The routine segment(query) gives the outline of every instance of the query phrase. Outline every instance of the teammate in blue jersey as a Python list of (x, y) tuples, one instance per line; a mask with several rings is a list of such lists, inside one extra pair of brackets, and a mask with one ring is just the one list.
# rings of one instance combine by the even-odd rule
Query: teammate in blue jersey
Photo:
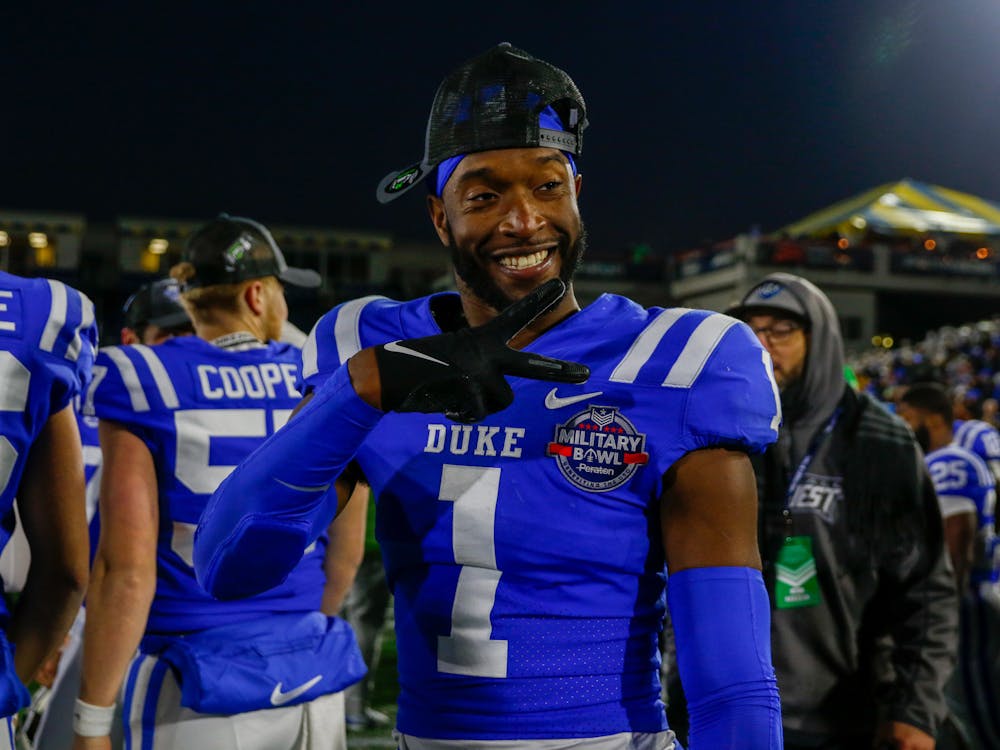
[[(962, 596), (960, 655), (955, 675), (949, 687), (949, 707), (966, 735), (957, 746), (979, 748), (1000, 748), (1000, 714), (997, 699), (1000, 694), (1000, 544), (995, 529), (995, 480), (985, 462), (977, 455), (959, 445), (953, 432), (952, 405), (944, 388), (934, 383), (917, 383), (903, 394), (897, 407), (899, 415), (910, 425), (926, 453), (926, 461), (940, 501), (948, 548)], [(953, 746), (939, 742), (941, 748)]]
[(0, 548), (6, 544), (14, 527), (13, 501), (17, 496), (21, 519), (33, 559), (15, 610), (10, 613), (0, 600), (0, 713), (7, 729), (0, 731), (0, 748), (12, 747), (11, 716), (29, 703), (29, 695), (25, 687), (45, 658), (60, 645), (80, 605), (87, 580), (87, 535), (84, 511), (84, 467), (73, 402), (90, 380), (97, 342), (93, 305), (83, 294), (59, 282), (42, 279), (27, 279), (0, 272), (0, 499)]
[(963, 414), (969, 418), (957, 419), (953, 421), (954, 443), (958, 445), (980, 457), (988, 466), (996, 483), (1000, 483), (1000, 432), (990, 424), (979, 419), (972, 418), (969, 412), (963, 410)]
[(298, 349), (276, 342), (288, 313), (282, 283), (317, 286), (318, 273), (288, 267), (267, 229), (251, 220), (222, 215), (190, 237), (185, 261), (171, 272), (184, 285), (183, 300), (198, 335), (174, 338), (155, 347), (140, 345), (107, 348), (100, 353), (86, 403), (99, 418), (104, 464), (100, 500), (101, 533), (88, 596), (82, 679), (75, 721), (75, 748), (108, 748), (114, 703), (121, 688), (127, 747), (153, 749), (270, 750), (345, 747), (342, 690), (365, 672), (353, 635), (345, 622), (319, 613), (325, 582), (325, 535), (300, 553), (283, 585), (256, 597), (238, 601), (216, 601), (198, 586), (191, 564), (192, 536), (206, 499), (234, 465), (285, 423), (298, 400)]
[[(61, 650), (47, 661), (36, 676), (39, 687), (32, 695), (32, 704), (23, 721), (19, 723), (17, 734), (20, 741), (36, 750), (63, 750), (71, 746), (73, 740), (72, 717), (80, 682), (81, 654), (85, 609), (81, 608)], [(125, 301), (121, 311), (124, 324), (120, 332), (120, 343), (154, 346), (176, 336), (193, 334), (191, 321), (180, 302), (180, 287), (176, 280), (167, 278), (143, 285)], [(97, 546), (100, 520), (96, 514), (101, 476), (101, 454), (98, 435), (98, 419), (81, 413), (82, 399), (77, 398), (77, 419), (82, 443), (86, 485), (86, 512), (90, 535), (91, 560)]]
[[(418, 750), (499, 748), (674, 748), (660, 696), (657, 641), (664, 613), (664, 562), (670, 569), (669, 598), (685, 682), (692, 694), (693, 747), (780, 748), (780, 709), (770, 657), (768, 600), (759, 570), (753, 477), (747, 454), (773, 441), (781, 418), (769, 359), (746, 326), (726, 316), (688, 309), (646, 309), (620, 296), (605, 295), (581, 310), (570, 281), (584, 249), (577, 168), (586, 117), (583, 98), (566, 73), (504, 43), (456, 69), (438, 89), (427, 132), (425, 161), (384, 179), (378, 195), (385, 202), (429, 176), (431, 221), (454, 261), (458, 290), (403, 303), (375, 297), (346, 302), (320, 319), (303, 351), (303, 374), (310, 398), (287, 429), (272, 437), (221, 485), (204, 513), (194, 544), (199, 581), (219, 596), (250, 594), (245, 575), (278, 583), (301, 548), (320, 532), (347, 494), (342, 468), (355, 457), (377, 497), (377, 532), (395, 599), (400, 684), (398, 747)], [(252, 495), (258, 486), (276, 487), (267, 497)]]

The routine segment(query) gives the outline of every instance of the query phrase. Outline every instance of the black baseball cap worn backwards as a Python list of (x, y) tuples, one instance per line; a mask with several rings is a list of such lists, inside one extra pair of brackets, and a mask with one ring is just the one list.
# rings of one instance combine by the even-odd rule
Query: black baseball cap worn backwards
[(188, 316), (180, 302), (180, 285), (175, 279), (163, 279), (140, 287), (124, 304), (122, 310), (125, 326), (137, 331), (150, 324), (167, 329), (191, 324)]
[[(582, 153), (582, 132), (587, 125), (585, 104), (582, 95), (570, 77), (564, 71), (505, 42), (466, 62), (447, 76), (437, 89), (427, 124), (424, 155), (421, 162), (390, 173), (380, 182), (376, 194), (380, 203), (392, 201), (422, 181), (444, 160), (462, 154), (505, 148), (541, 147), (560, 149), (576, 156)], [(539, 114), (550, 105), (556, 112), (567, 130), (558, 130), (540, 127)]]
[(211, 222), (197, 230), (188, 240), (184, 259), (195, 267), (195, 276), (185, 282), (185, 289), (216, 285), (237, 283), (245, 280), (273, 276), (286, 283), (302, 287), (319, 287), (322, 277), (314, 270), (289, 267), (280, 249), (267, 228), (261, 224), (248, 218), (230, 216), (223, 213)]

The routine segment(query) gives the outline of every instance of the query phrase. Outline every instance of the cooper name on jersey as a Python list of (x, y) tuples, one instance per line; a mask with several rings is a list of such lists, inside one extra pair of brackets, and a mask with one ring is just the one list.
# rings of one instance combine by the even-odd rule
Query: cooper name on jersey
[(292, 363), (268, 363), (248, 364), (237, 367), (233, 366), (201, 364), (196, 367), (197, 381), (205, 399), (210, 400), (237, 399), (241, 398), (270, 399), (286, 397), (299, 399), (301, 395), (296, 387), (297, 367)]

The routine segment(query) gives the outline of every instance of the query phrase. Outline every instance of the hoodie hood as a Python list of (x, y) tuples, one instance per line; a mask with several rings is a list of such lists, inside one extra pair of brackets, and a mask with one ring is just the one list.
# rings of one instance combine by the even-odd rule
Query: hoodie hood
[(810, 281), (792, 274), (777, 272), (767, 276), (747, 293), (740, 304), (727, 312), (744, 320), (756, 310), (767, 311), (780, 310), (804, 319), (809, 329), (809, 339), (804, 370), (801, 378), (784, 389), (781, 395), (785, 427), (791, 430), (796, 448), (802, 445), (802, 437), (807, 441), (817, 426), (824, 424), (843, 396), (845, 388), (843, 342), (837, 315), (828, 297)]

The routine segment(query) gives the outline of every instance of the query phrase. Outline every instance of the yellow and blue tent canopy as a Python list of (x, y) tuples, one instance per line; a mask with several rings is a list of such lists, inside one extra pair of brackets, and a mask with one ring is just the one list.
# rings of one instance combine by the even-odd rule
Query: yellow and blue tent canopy
[(1000, 236), (1000, 205), (970, 194), (910, 179), (904, 179), (898, 182), (883, 184), (811, 214), (776, 231), (774, 235), (825, 237), (835, 233), (846, 236), (856, 236), (869, 231), (890, 235), (899, 234), (947, 233), (981, 237)]

